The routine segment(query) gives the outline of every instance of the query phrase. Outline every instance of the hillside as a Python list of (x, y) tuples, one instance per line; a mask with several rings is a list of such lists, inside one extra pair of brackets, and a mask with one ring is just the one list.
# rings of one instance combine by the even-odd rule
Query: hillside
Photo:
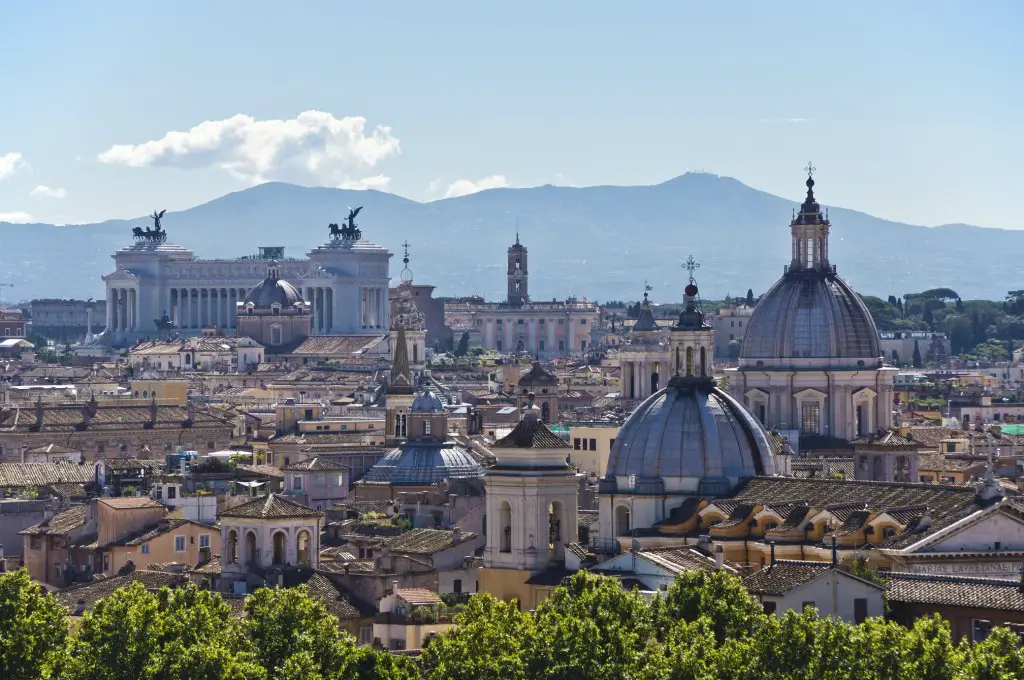
[[(359, 221), (366, 238), (399, 253), (406, 238), (412, 246), (412, 267), (417, 281), (438, 285), (437, 295), (481, 294), (496, 298), (504, 292), (504, 251), (513, 240), (517, 217), (523, 242), (530, 248), (531, 295), (536, 299), (574, 295), (598, 299), (636, 299), (646, 278), (652, 282), (654, 300), (679, 300), (683, 274), (679, 264), (691, 253), (703, 264), (697, 276), (709, 297), (764, 291), (780, 274), (789, 257), (788, 221), (795, 202), (750, 188), (733, 178), (689, 173), (655, 186), (538, 187), (525, 189), (495, 189), (463, 197), (420, 203), (387, 193), (304, 187), (279, 183), (258, 185), (164, 217), (170, 240), (190, 248), (202, 257), (239, 256), (254, 253), (260, 245), (284, 245), (291, 256), (299, 256), (326, 239), (328, 222), (340, 222), (350, 206), (365, 205)], [(967, 298), (1001, 299), (1007, 290), (1024, 288), (1018, 262), (1024, 253), (1024, 232), (953, 224), (931, 228), (888, 221), (848, 209), (829, 208), (833, 229), (831, 255), (841, 274), (862, 293), (883, 296), (942, 286), (951, 287)], [(143, 219), (64, 227), (42, 224), (0, 224), (1, 280), (16, 284), (14, 291), (4, 290), (4, 298), (103, 296), (101, 275), (111, 271), (111, 252), (131, 242), (130, 227), (147, 224)], [(402, 265), (396, 256), (391, 274), (396, 278)], [(819, 187), (819, 199), (827, 200), (828, 187)]]

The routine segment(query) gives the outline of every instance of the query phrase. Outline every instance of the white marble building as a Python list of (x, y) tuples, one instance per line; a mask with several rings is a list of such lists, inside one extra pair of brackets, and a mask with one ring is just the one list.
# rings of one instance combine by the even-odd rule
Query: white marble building
[(374, 335), (386, 332), (388, 325), (389, 260), (392, 254), (385, 248), (365, 240), (349, 239), (331, 240), (311, 250), (305, 259), (285, 259), (282, 248), (260, 248), (260, 256), (234, 259), (200, 259), (188, 248), (164, 242), (140, 241), (113, 254), (115, 271), (103, 277), (107, 293), (105, 344), (121, 346), (157, 336), (154, 321), (166, 313), (174, 325), (174, 331), (183, 336), (199, 335), (204, 326), (216, 325), (227, 333), (235, 329), (235, 307), (244, 300), (248, 291), (263, 281), (269, 260), (280, 259), (281, 276), (298, 288), (311, 309), (313, 335)]

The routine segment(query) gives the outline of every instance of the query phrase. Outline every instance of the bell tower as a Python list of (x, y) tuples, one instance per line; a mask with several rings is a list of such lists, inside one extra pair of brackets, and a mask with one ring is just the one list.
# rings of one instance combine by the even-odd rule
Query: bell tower
[(714, 344), (714, 330), (705, 319), (694, 274), (700, 266), (691, 255), (682, 267), (689, 271), (689, 280), (684, 289), (684, 308), (677, 323), (670, 329), (670, 349), (673, 375), (698, 378), (710, 378), (713, 372), (712, 363)]
[(508, 270), (507, 274), (508, 288), (507, 301), (510, 306), (521, 306), (529, 302), (528, 289), (527, 248), (520, 243), (519, 234), (517, 229), (515, 244), (508, 248)]

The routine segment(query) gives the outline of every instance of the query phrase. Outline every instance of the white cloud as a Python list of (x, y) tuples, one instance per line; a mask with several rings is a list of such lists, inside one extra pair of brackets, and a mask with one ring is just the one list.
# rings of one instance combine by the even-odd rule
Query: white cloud
[(449, 185), (445, 193), (444, 198), (449, 198), (467, 195), (489, 189), (506, 187), (510, 186), (504, 175), (493, 175), (476, 181), (465, 179), (461, 179), (454, 182)]
[(29, 214), (24, 212), (12, 212), (6, 213), (0, 212), (0, 222), (15, 223), (28, 223), (33, 221), (33, 217)]
[(27, 164), (23, 160), (22, 154), (18, 152), (9, 152), (0, 156), (0, 180), (4, 180), (12, 175)]
[(38, 185), (30, 192), (30, 196), (37, 197), (47, 198), (62, 199), (66, 197), (66, 190), (62, 188), (53, 188), (43, 185)]
[(313, 181), (324, 185), (339, 186), (352, 181), (351, 174), (362, 169), (375, 167), (380, 161), (400, 152), (400, 143), (387, 126), (376, 126), (367, 134), (365, 118), (357, 116), (338, 118), (327, 112), (306, 111), (289, 120), (257, 120), (248, 115), (240, 114), (221, 120), (203, 122), (186, 131), (169, 131), (162, 138), (137, 144), (114, 145), (97, 156), (100, 162), (138, 168), (153, 166), (187, 168), (219, 168), (244, 181), (255, 183), (271, 180), (294, 181)]
[(344, 189), (361, 190), (371, 189), (375, 190), (384, 191), (388, 188), (391, 178), (383, 175), (378, 175), (354, 180), (347, 180), (341, 183), (338, 188)]

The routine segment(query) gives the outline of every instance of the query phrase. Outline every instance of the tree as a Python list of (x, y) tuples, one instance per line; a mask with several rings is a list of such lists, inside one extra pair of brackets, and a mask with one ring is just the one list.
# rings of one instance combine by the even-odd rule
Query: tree
[(394, 655), (386, 651), (375, 649), (371, 647), (360, 647), (354, 651), (345, 669), (344, 680), (420, 680), (421, 674), (415, 663), (408, 657)]
[(455, 353), (458, 358), (466, 355), (469, 349), (469, 344), (470, 336), (468, 331), (464, 331), (461, 335)]
[(754, 306), (755, 298), (752, 289), (748, 289), (745, 301), (747, 306)]
[(472, 597), (463, 612), (456, 616), (454, 629), (432, 641), (422, 653), (423, 674), (430, 680), (528, 680), (527, 667), (523, 652), (530, 644), (530, 639), (534, 634), (532, 617), (519, 611), (516, 603), (505, 603), (487, 594)]
[(915, 340), (913, 353), (912, 358), (912, 364), (914, 368), (922, 368), (922, 358), (919, 344), (919, 340)]
[[(246, 598), (245, 605), (246, 617), (244, 626), (255, 649), (260, 664), (267, 672), (268, 680), (281, 680), (301, 670), (304, 677), (316, 677), (331, 678), (343, 668), (354, 647), (351, 637), (339, 637), (337, 619), (328, 612), (322, 602), (308, 596), (305, 586), (296, 588), (260, 588)], [(316, 674), (308, 672), (308, 659), (313, 659)]]
[[(751, 634), (765, 619), (763, 608), (743, 587), (740, 578), (724, 571), (687, 571), (679, 575), (666, 594), (665, 603), (665, 612), (669, 620), (695, 621), (703, 616), (708, 618), (715, 637), (721, 644), (726, 638), (741, 638)], [(657, 623), (663, 630), (666, 622), (662, 621)]]
[(0, 574), (0, 678), (7, 680), (36, 680), (50, 677), (54, 667), (59, 665), (68, 634), (68, 621), (66, 613), (54, 596), (48, 594), (36, 583), (31, 580), (26, 570), (20, 569), (14, 572)]

